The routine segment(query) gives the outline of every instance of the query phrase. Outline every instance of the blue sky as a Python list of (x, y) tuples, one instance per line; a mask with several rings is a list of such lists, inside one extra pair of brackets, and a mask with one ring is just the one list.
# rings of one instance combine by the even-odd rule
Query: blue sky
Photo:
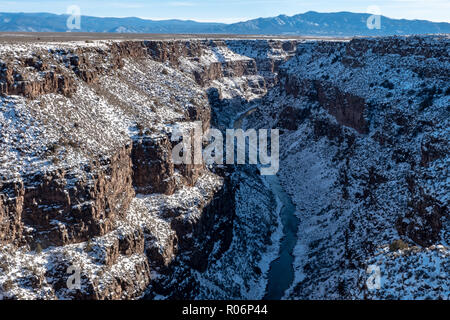
[(321, 0), (169, 0), (165, 1), (149, 0), (113, 1), (99, 0), (54, 0), (50, 1), (44, 0), (22, 0), (16, 1), (0, 0), (0, 12), (39, 12), (66, 13), (67, 7), (71, 5), (78, 5), (81, 9), (83, 15), (118, 17), (134, 16), (149, 19), (190, 19), (200, 21), (215, 21), (228, 23), (260, 17), (268, 17), (283, 14), (292, 15), (312, 10), (320, 12), (335, 12), (340, 11), (367, 12), (368, 6), (378, 6), (383, 15), (395, 18), (420, 19), (450, 22), (450, 0), (372, 0), (368, 1), (362, 0), (327, 1)]

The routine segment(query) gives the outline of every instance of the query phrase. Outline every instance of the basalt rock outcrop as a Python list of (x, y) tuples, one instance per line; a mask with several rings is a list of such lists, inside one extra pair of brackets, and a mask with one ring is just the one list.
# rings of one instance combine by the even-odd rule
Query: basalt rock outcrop
[(0, 66), (1, 70), (0, 77), (0, 94), (5, 95), (22, 95), (31, 98), (35, 98), (43, 94), (50, 93), (60, 93), (66, 96), (70, 96), (74, 91), (74, 87), (75, 85), (72, 77), (59, 69), (49, 70), (48, 65), (34, 64), (33, 60), (28, 60), (23, 63), (25, 67), (32, 67), (41, 72), (40, 79), (29, 79), (29, 75), (26, 71), (22, 72), (18, 71), (15, 66), (2, 63)]
[(16, 239), (9, 239), (20, 243), (22, 241), (34, 248), (39, 244), (43, 249), (52, 246), (62, 246), (73, 243), (83, 242), (95, 237), (104, 235), (114, 229), (114, 222), (124, 216), (135, 194), (132, 184), (131, 175), (130, 144), (119, 151), (109, 159), (103, 160), (99, 167), (84, 167), (86, 176), (82, 177), (62, 169), (51, 173), (34, 175), (30, 177), (26, 176), (22, 178), (24, 182), (19, 183), (19, 188), (24, 187), (19, 192), (19, 198), (14, 201), (23, 204), (19, 207), (16, 206), (14, 215), (18, 216), (23, 224), (24, 233), (18, 234)]
[(296, 97), (303, 95), (315, 100), (337, 120), (340, 124), (354, 129), (361, 133), (367, 133), (367, 123), (364, 117), (366, 102), (363, 98), (347, 92), (343, 92), (332, 84), (325, 81), (303, 79), (299, 79), (294, 76), (289, 75), (286, 79), (285, 88), (285, 92), (293, 95)]

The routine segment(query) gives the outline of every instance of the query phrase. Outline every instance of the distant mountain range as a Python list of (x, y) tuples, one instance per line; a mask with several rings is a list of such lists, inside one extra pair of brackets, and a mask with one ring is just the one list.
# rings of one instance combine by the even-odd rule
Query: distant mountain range
[[(394, 35), (425, 34), (450, 33), (450, 23), (438, 23), (422, 20), (399, 20), (381, 16), (381, 28), (370, 30), (367, 26), (367, 20), (371, 14), (345, 12), (331, 13), (310, 12), (291, 16), (282, 15), (270, 18), (261, 18), (232, 24), (214, 23), (205, 23), (181, 20), (166, 20), (162, 21), (146, 20), (138, 18), (106, 18), (83, 16), (81, 20), (81, 29), (75, 31), (86, 32), (131, 33), (176, 33), (229, 34), (282, 35), (328, 36), (371, 36)], [(0, 31), (41, 32), (64, 32), (68, 31), (66, 24), (69, 15), (58, 15), (46, 13), (0, 13)]]

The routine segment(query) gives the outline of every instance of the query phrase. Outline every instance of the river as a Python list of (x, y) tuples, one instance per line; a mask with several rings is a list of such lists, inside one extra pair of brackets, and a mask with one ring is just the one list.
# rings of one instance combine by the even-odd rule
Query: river
[[(278, 258), (271, 263), (268, 275), (268, 283), (264, 300), (281, 300), (284, 296), (286, 291), (291, 285), (294, 279), (294, 271), (293, 264), (294, 260), (293, 251), (297, 242), (297, 233), (299, 224), (299, 220), (296, 214), (296, 209), (289, 195), (283, 189), (277, 176), (266, 176), (265, 178), (274, 196), (278, 198), (282, 205), (280, 213), (283, 227), (283, 236), (281, 240), (279, 254)], [(234, 128), (242, 128), (244, 119), (256, 111), (256, 107), (240, 115), (234, 123)]]

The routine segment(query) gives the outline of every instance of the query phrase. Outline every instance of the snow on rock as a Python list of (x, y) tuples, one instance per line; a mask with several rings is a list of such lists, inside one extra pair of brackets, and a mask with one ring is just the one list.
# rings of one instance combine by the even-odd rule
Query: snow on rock
[[(0, 51), (0, 297), (18, 299), (104, 299), (171, 298), (204, 299), (215, 298), (258, 299), (264, 297), (270, 263), (276, 258), (281, 234), (277, 202), (253, 168), (173, 166), (168, 158), (171, 132), (176, 125), (189, 126), (196, 120), (225, 130), (244, 111), (257, 108), (245, 121), (247, 127), (281, 129), (280, 181), (296, 205), (300, 222), (294, 263), (295, 279), (285, 299), (427, 299), (448, 299), (449, 185), (448, 168), (450, 46), (448, 36), (358, 38), (350, 41), (241, 40), (207, 41), (111, 41), (4, 44)], [(368, 264), (380, 266), (383, 287), (378, 291), (366, 290)], [(81, 290), (67, 288), (71, 266), (81, 271)], [(139, 184), (154, 181), (165, 185), (157, 194)], [(401, 238), (408, 247), (399, 252), (386, 249)], [(133, 172), (144, 172), (150, 176), (137, 183)], [(142, 153), (132, 152), (140, 146)]]

